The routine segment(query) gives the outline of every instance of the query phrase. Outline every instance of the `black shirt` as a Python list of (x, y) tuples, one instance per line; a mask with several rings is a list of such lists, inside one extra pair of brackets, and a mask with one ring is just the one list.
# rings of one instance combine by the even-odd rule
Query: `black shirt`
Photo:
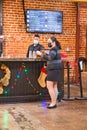
[(41, 57), (47, 60), (47, 69), (49, 70), (53, 70), (62, 69), (63, 67), (62, 60), (61, 59), (61, 55), (59, 47), (55, 46), (56, 47), (51, 48), (49, 54), (47, 55), (43, 55), (42, 53)]
[(34, 44), (33, 44), (29, 46), (26, 57), (29, 57), (29, 51), (40, 51), (44, 49), (45, 48), (41, 45), (39, 44), (38, 43), (35, 47)]

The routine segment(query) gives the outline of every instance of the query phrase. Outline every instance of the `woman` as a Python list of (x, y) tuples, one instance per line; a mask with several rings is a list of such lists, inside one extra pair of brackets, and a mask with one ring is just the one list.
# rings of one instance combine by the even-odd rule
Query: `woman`
[(59, 79), (60, 81), (60, 76), (61, 70), (63, 67), (61, 59), (60, 48), (61, 50), (60, 42), (59, 44), (58, 40), (53, 36), (49, 38), (48, 43), (48, 47), (49, 47), (51, 48), (48, 55), (46, 55), (48, 54), (44, 55), (39, 51), (37, 51), (37, 55), (38, 55), (47, 60), (47, 88), (51, 99), (51, 103), (49, 104), (48, 104), (47, 108), (52, 109), (50, 108), (55, 108), (57, 107), (56, 102), (57, 104), (58, 90), (57, 86), (58, 84)]

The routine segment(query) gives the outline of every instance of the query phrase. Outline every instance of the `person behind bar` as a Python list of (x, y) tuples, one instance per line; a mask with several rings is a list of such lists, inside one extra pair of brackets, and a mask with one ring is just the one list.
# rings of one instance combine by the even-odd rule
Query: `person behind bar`
[(51, 109), (52, 108), (56, 108), (57, 106), (58, 89), (57, 87), (59, 80), (60, 82), (60, 76), (62, 68), (63, 70), (63, 65), (61, 60), (61, 56), (60, 52), (61, 46), (58, 40), (53, 36), (49, 38), (48, 41), (48, 46), (50, 49), (49, 54), (45, 54), (45, 56), (42, 52), (38, 51), (37, 50), (36, 54), (43, 58), (47, 60), (47, 77), (46, 84), (47, 82), (47, 87), (51, 100), (51, 101), (47, 106), (47, 108)]
[(36, 35), (35, 33), (34, 38), (33, 44), (28, 47), (28, 49), (26, 57), (29, 57), (29, 51), (33, 51), (31, 52), (35, 51), (36, 53), (37, 50), (40, 51), (44, 49), (44, 48), (45, 47), (40, 44), (39, 43), (40, 36), (37, 34)]

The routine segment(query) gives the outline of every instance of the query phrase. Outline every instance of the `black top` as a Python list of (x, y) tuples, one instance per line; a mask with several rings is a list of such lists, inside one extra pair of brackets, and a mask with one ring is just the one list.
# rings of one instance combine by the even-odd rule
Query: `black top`
[(40, 51), (44, 49), (44, 48), (41, 44), (37, 44), (35, 47), (33, 43), (32, 45), (29, 46), (26, 57), (29, 57), (29, 51)]
[(58, 69), (62, 69), (63, 65), (62, 64), (61, 56), (59, 47), (55, 46), (56, 47), (53, 47), (50, 51), (48, 55), (47, 54), (45, 55), (41, 54), (43, 55), (40, 56), (47, 60), (47, 69), (50, 69), (48, 70), (53, 69), (51, 70), (55, 69), (53, 70)]

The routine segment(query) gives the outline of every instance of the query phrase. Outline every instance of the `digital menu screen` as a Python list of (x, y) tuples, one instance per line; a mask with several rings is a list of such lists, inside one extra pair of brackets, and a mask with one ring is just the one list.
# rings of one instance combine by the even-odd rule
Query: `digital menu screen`
[(62, 26), (63, 16), (63, 12), (61, 11), (51, 11), (37, 10), (27, 10), (26, 13), (26, 20), (27, 32), (37, 32), (52, 33), (62, 33)]

